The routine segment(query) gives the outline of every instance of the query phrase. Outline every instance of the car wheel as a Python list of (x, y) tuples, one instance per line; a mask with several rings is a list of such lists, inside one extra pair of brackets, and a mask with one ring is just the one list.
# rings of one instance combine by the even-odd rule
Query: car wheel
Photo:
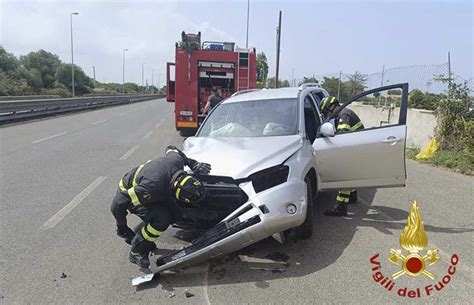
[(314, 206), (313, 199), (314, 201), (313, 194), (312, 184), (309, 177), (306, 177), (305, 180), (307, 191), (307, 211), (305, 220), (303, 224), (296, 228), (296, 234), (299, 239), (308, 239), (312, 236), (314, 227), (314, 211), (313, 204)]

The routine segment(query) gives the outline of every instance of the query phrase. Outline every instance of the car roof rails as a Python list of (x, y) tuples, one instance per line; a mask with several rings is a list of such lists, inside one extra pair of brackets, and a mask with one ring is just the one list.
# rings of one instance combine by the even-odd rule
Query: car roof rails
[(301, 85), (300, 84), (299, 89), (302, 90), (309, 87), (316, 87), (321, 88), (320, 84), (318, 83), (305, 83)]
[(231, 95), (231, 97), (232, 97), (242, 94), (256, 91), (263, 90), (261, 89), (244, 89), (246, 90), (241, 90), (236, 92)]

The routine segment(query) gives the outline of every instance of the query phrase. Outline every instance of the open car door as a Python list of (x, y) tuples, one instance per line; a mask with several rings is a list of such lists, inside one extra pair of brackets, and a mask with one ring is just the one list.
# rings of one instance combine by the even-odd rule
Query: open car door
[[(365, 187), (376, 187), (405, 186), (406, 177), (405, 158), (405, 146), (407, 131), (406, 121), (407, 119), (408, 83), (382, 87), (366, 91), (351, 98), (332, 114), (321, 126), (316, 139), (313, 143), (315, 163), (320, 180), (320, 190)], [(336, 131), (337, 118), (342, 109), (347, 107), (358, 115), (365, 127), (352, 132), (340, 133)], [(366, 105), (378, 103), (378, 106)], [(380, 93), (388, 91), (385, 96)]]

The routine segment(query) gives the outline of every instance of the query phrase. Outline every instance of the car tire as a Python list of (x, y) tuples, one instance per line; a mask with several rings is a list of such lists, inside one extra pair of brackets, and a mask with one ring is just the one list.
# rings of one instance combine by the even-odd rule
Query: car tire
[(305, 220), (302, 225), (298, 226), (296, 229), (296, 234), (299, 239), (308, 239), (312, 236), (314, 227), (314, 196), (311, 179), (306, 176), (305, 181), (307, 189), (307, 211)]

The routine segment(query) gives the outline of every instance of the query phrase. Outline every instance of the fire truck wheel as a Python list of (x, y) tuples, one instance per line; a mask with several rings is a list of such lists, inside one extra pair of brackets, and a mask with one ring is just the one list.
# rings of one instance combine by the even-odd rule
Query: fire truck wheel
[(194, 136), (197, 130), (195, 129), (183, 129), (179, 130), (179, 132), (180, 136), (185, 137), (187, 137)]

